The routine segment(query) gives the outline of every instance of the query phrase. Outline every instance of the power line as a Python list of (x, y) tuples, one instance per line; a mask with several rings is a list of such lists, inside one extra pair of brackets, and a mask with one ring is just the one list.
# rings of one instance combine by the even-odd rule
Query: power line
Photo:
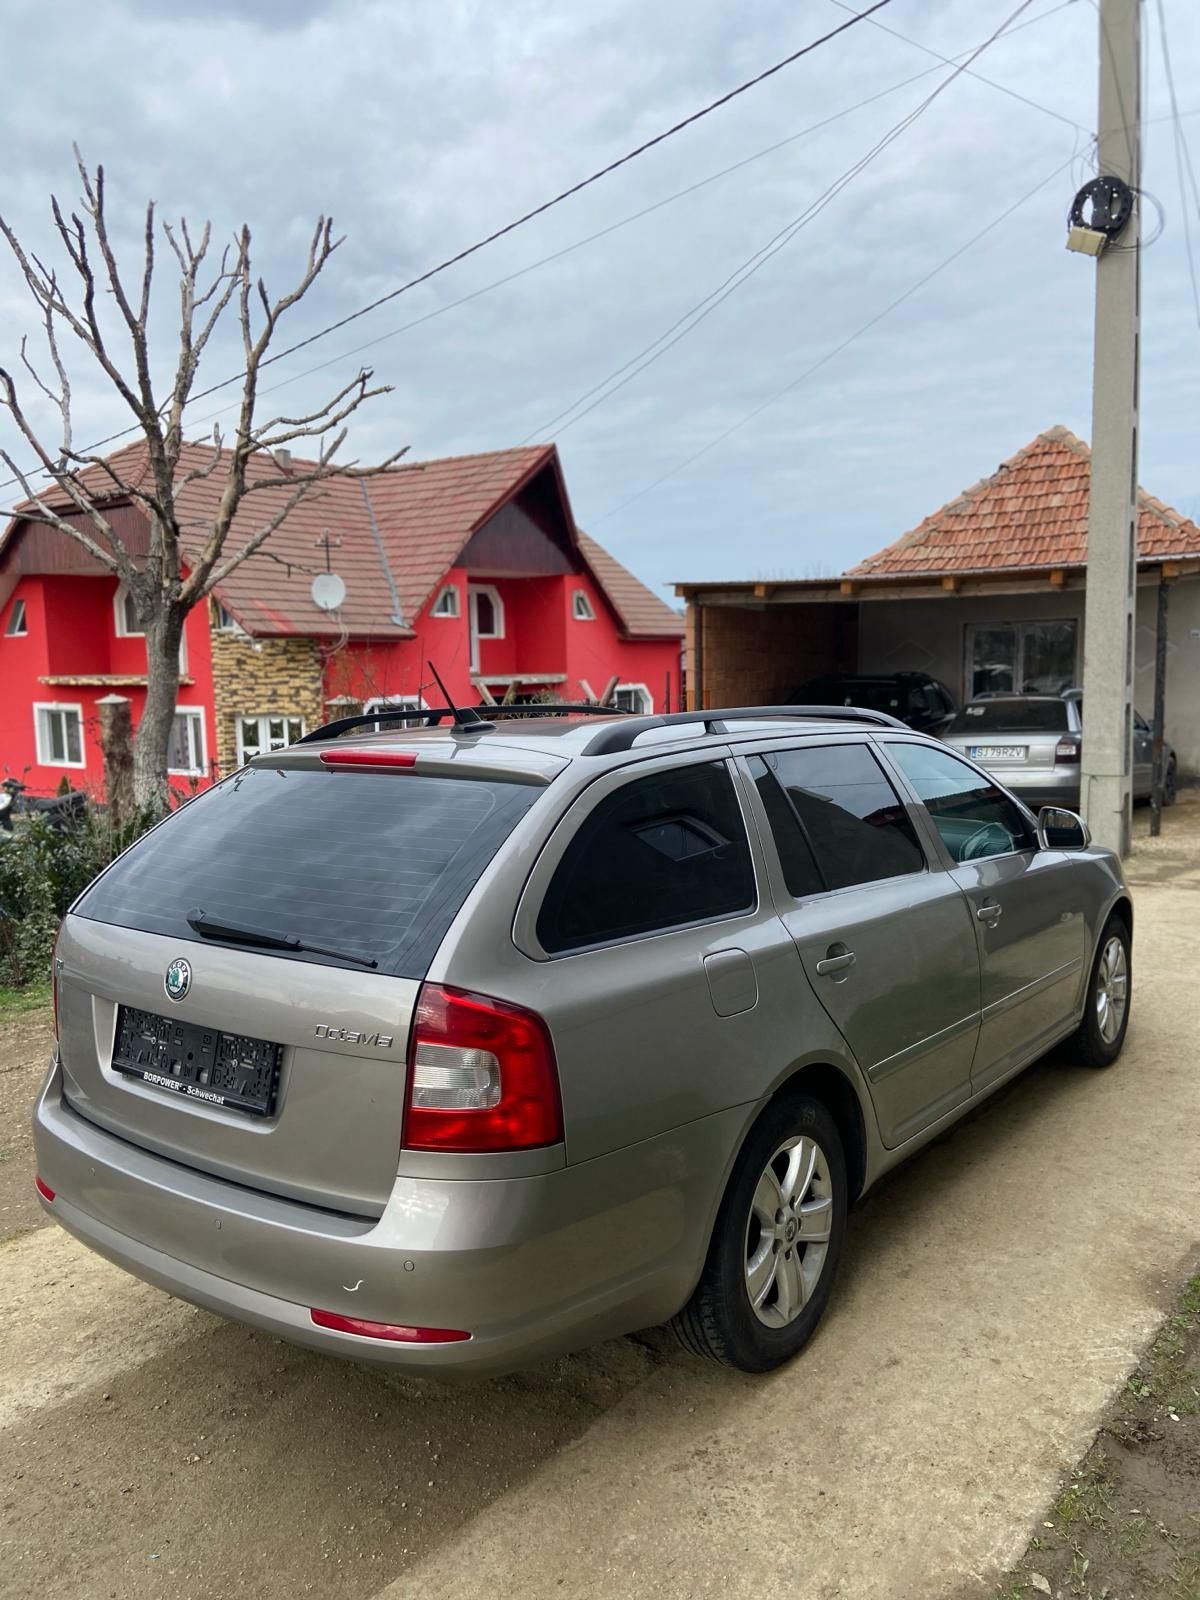
[(735, 269), (734, 273), (690, 308), (661, 335), (520, 442), (526, 443), (535, 436), (546, 436), (559, 424), (559, 435), (577, 423), (647, 369), (703, 322), (716, 308), (761, 269), (764, 264), (785, 247), (861, 173), (925, 113), (937, 98), (1026, 10), (1033, 0), (1022, 0), (1010, 17), (973, 51), (924, 100), (883, 135), (868, 152), (830, 184), (802, 213)]
[(702, 458), (760, 414), (790, 393), (897, 309), (1003, 223), (1071, 165), (1073, 155), (1049, 173), (1037, 184), (875, 315), (805, 369), (794, 379), (749, 410), (700, 449), (677, 463), (650, 483), (611, 507), (597, 518), (597, 522), (604, 521), (643, 497)]
[(1200, 292), (1192, 243), (1188, 196), (1185, 181), (1185, 170), (1190, 180), (1193, 197), (1200, 217), (1200, 191), (1179, 112), (1163, 0), (1157, 0), (1160, 44), (1172, 110), (1175, 151), (1187, 261), (1197, 322), (1200, 326)]
[[(852, 17), (712, 101), (513, 220), (362, 307), (260, 362), (260, 370), (305, 348), (428, 281), (591, 186), (820, 48), (890, 4), (892, 0), (876, 0), (867, 10)], [(245, 370), (196, 393), (189, 402), (201, 400), (241, 380)], [(135, 424), (96, 442), (81, 452), (86, 455), (138, 431)], [(21, 480), (13, 478), (0, 486), (4, 489)]]
[[(1090, 131), (1063, 114), (980, 73), (965, 69), (968, 75), (996, 90), (1073, 128), (1086, 133)], [(953, 65), (958, 58), (950, 58), (903, 33), (872, 18), (872, 26), (898, 40), (907, 44), (946, 65)], [(853, 15), (859, 15), (845, 0), (832, 0), (833, 4)], [(1053, 12), (1046, 12), (1023, 26), (1042, 21)], [(1067, 0), (1067, 4), (1075, 4), (1078, 0)], [(1061, 10), (1063, 6), (1056, 6), (1053, 10)]]

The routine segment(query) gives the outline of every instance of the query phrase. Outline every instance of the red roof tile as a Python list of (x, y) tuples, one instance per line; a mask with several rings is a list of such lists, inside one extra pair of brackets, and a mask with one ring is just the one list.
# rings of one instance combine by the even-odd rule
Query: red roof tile
[[(892, 544), (849, 569), (849, 576), (949, 574), (1003, 569), (1062, 568), (1082, 565), (1086, 561), (1090, 448), (1064, 427), (1051, 427), (1003, 464), (988, 478), (979, 481)], [(1200, 527), (1139, 488), (1138, 560), (1149, 561), (1200, 555)]]
[[(342, 630), (381, 637), (407, 637), (417, 613), (478, 528), (540, 471), (558, 468), (555, 446), (542, 445), (403, 464), (362, 478), (332, 477), (310, 492), (271, 534), (263, 549), (237, 567), (219, 587), (218, 597), (251, 634), (337, 635)], [(683, 620), (592, 540), (578, 534), (580, 554), (610, 601), (624, 631), (631, 637), (679, 636)], [(220, 473), (203, 474), (213, 455), (209, 444), (184, 445), (175, 490), (185, 556), (198, 555), (221, 491)], [(292, 489), (288, 475), (266, 453), (252, 460), (247, 481), (267, 485), (244, 497), (225, 548), (231, 555), (285, 504)], [(326, 530), (334, 542), (333, 563), (347, 584), (347, 598), (336, 620), (314, 607), (310, 593), (312, 576), (325, 565), (321, 541)], [(136, 487), (150, 478), (145, 445), (138, 441), (108, 458), (120, 478)], [(81, 476), (84, 486), (99, 499), (112, 484), (101, 468), (88, 468)], [(313, 464), (295, 458), (289, 474), (301, 474)]]

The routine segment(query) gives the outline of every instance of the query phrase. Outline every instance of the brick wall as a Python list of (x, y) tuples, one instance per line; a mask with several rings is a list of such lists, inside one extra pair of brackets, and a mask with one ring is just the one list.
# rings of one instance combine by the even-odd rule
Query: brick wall
[(705, 707), (769, 704), (780, 700), (809, 678), (830, 670), (856, 670), (856, 606), (813, 602), (796, 604), (722, 605), (689, 606), (687, 620), (689, 686), (696, 683), (696, 629), (704, 628), (700, 654)]
[(233, 770), (237, 763), (236, 718), (240, 715), (286, 715), (303, 717), (308, 732), (324, 721), (321, 661), (314, 641), (300, 638), (249, 640), (241, 635), (213, 630), (211, 637), (214, 701), (217, 735), (217, 756), (222, 774)]

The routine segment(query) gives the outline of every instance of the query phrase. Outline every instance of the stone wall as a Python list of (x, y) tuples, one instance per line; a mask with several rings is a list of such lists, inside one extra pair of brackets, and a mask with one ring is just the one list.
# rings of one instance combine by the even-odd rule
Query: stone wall
[(286, 715), (303, 717), (308, 732), (325, 720), (322, 699), (322, 667), (316, 644), (311, 639), (295, 638), (250, 640), (243, 635), (213, 630), (211, 635), (215, 717), (217, 733), (217, 758), (223, 775), (237, 766), (236, 718), (240, 715)]

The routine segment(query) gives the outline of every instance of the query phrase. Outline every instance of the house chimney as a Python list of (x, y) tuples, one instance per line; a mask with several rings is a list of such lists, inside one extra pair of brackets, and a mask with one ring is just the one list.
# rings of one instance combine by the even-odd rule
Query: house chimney
[(292, 454), (290, 450), (282, 447), (273, 450), (273, 460), (282, 473), (290, 473), (292, 465)]

